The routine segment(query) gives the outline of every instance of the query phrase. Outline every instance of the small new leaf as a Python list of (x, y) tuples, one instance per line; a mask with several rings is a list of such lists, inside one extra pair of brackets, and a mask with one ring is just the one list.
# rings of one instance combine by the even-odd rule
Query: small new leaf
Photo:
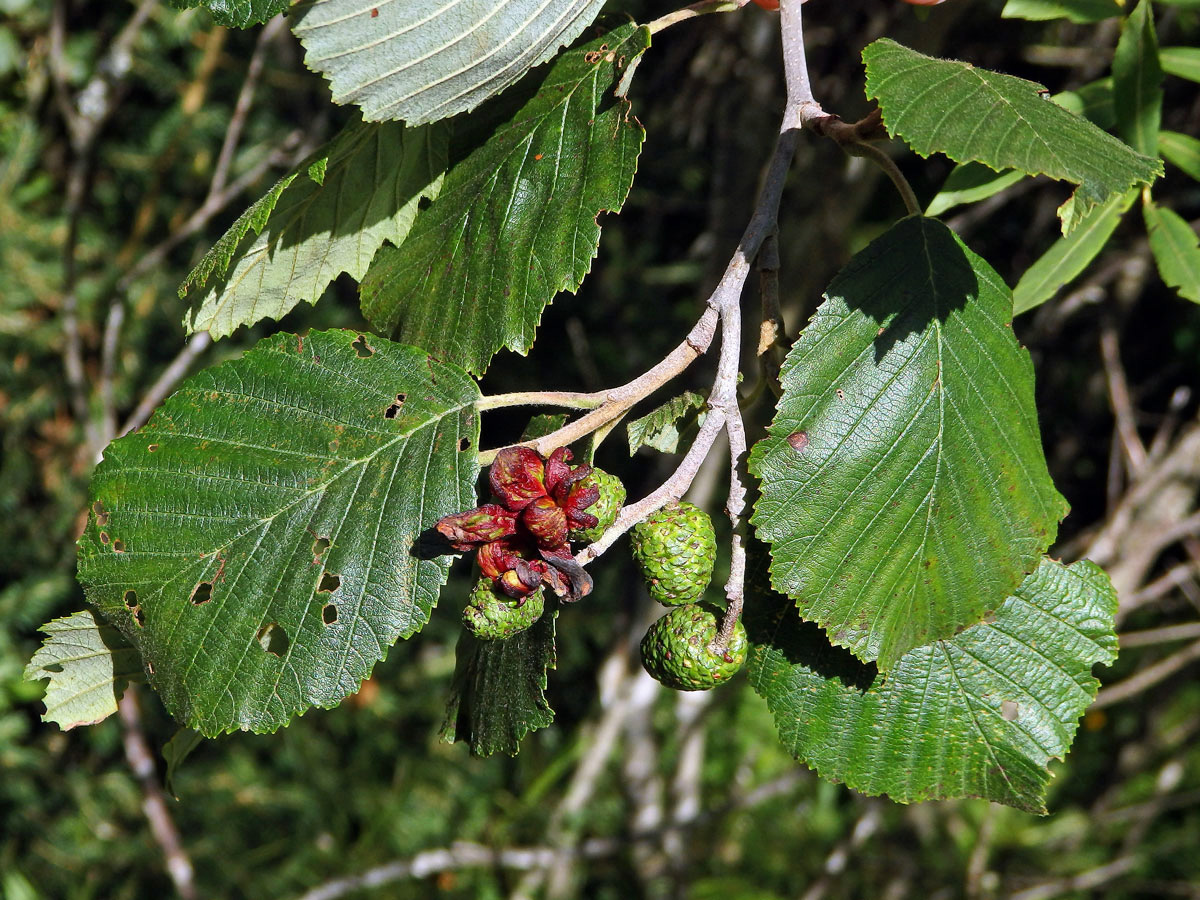
[[(995, 613), (994, 617), (951, 638), (909, 651), (885, 677), (830, 645), (816, 625), (801, 622), (790, 602), (776, 594), (757, 592), (746, 608), (746, 626), (751, 645), (748, 669), (752, 687), (767, 700), (784, 747), (823, 776), (870, 795), (884, 794), (901, 803), (976, 796), (1035, 813), (1044, 813), (1049, 759), (1063, 759), (1072, 742), (1080, 715), (1095, 697), (1099, 682), (1090, 673), (1095, 663), (1110, 664), (1117, 656), (1117, 639), (1112, 626), (1118, 598), (1105, 572), (1084, 560), (1069, 567), (1045, 559)], [(748, 588), (762, 582), (752, 576)]]
[(49, 679), (44, 699), (46, 710), (42, 720), (56, 723), (64, 730), (101, 721), (117, 711), (117, 705), (129, 681), (143, 681), (141, 661), (137, 652), (114, 627), (97, 622), (92, 612), (87, 610), (49, 622), (38, 629), (48, 635), (25, 668), (24, 677), (29, 680)]
[[(1065, 235), (1097, 205), (1137, 184), (1148, 184), (1163, 173), (1161, 161), (1141, 154), (1087, 121), (1052, 102), (1041, 85), (956, 61), (934, 59), (882, 38), (862, 50), (867, 69), (867, 95), (878, 100), (888, 132), (901, 137), (922, 157), (939, 151), (958, 162), (978, 161), (998, 171), (1011, 168), (1033, 175), (1042, 174), (1080, 186), (1059, 211)], [(936, 102), (929, 101), (936, 90)]]
[(171, 6), (180, 9), (203, 7), (209, 10), (218, 25), (236, 28), (247, 28), (256, 24), (262, 24), (288, 8), (291, 0), (169, 0)]
[(706, 400), (702, 395), (689, 391), (671, 399), (646, 415), (629, 423), (627, 428), (630, 456), (634, 455), (640, 447), (646, 446), (663, 453), (675, 453), (680, 439), (680, 420), (694, 413), (697, 424), (702, 424), (704, 413), (695, 411), (705, 408)]
[(1120, 135), (1130, 146), (1144, 154), (1155, 155), (1162, 110), (1164, 73), (1159, 61), (1156, 32), (1150, 0), (1142, 0), (1124, 22), (1113, 60), (1113, 89), (1117, 124)]

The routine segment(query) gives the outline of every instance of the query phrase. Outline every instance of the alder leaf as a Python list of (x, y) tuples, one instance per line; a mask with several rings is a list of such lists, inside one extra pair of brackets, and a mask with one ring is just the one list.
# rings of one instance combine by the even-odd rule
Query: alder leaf
[(246, 28), (256, 24), (262, 24), (288, 8), (290, 0), (169, 0), (170, 5), (178, 9), (187, 9), (201, 6), (209, 10), (218, 25), (236, 28)]
[(1157, 143), (1162, 111), (1164, 74), (1158, 58), (1158, 46), (1150, 0), (1141, 0), (1124, 23), (1113, 58), (1113, 91), (1117, 124), (1120, 135), (1130, 146), (1144, 154), (1157, 154)]
[(695, 413), (697, 423), (702, 424), (704, 413), (695, 411), (704, 409), (706, 401), (702, 395), (689, 391), (668, 400), (668, 401), (649, 413), (629, 423), (627, 429), (630, 456), (634, 456), (640, 447), (647, 446), (662, 453), (675, 453), (680, 439), (679, 420)]
[(334, 279), (344, 272), (360, 280), (382, 242), (402, 243), (422, 201), (437, 196), (446, 163), (447, 131), (443, 125), (409, 129), (398, 123), (372, 124), (352, 122), (319, 153), (275, 184), (273, 188), (242, 215), (185, 279), (179, 290), (180, 297), (212, 278), (212, 283), (183, 320), (188, 332), (207, 331), (217, 339), (264, 318), (280, 318), (302, 301), (315, 303)]
[(351, 330), (265, 338), (241, 358), (206, 369), (185, 381), (143, 429), (111, 443), (93, 476), (88, 524), (79, 542), (79, 576), (89, 600), (137, 646), (153, 685), (177, 720), (209, 737), (238, 728), (271, 732), (310, 706), (331, 707), (357, 688), (395, 639), (415, 634), (427, 621), (450, 561), (429, 530), (440, 516), (474, 506), (479, 423), (474, 405), (481, 395), (466, 373), (419, 350)]
[(904, 139), (922, 157), (939, 151), (957, 162), (978, 161), (998, 171), (1011, 168), (1033, 175), (1042, 174), (1080, 186), (1060, 210), (1065, 235), (1097, 204), (1138, 184), (1147, 184), (1163, 173), (1161, 160), (1142, 155), (1084, 119), (1053, 103), (1037, 83), (979, 68), (963, 62), (931, 58), (886, 39), (878, 39), (861, 52), (867, 68), (867, 95), (879, 101), (887, 131)]
[(381, 249), (361, 287), (363, 313), (378, 330), (457, 362), (473, 373), (482, 373), (502, 346), (523, 354), (530, 348), (543, 310), (560, 290), (576, 291), (589, 270), (600, 239), (599, 213), (619, 210), (631, 185), (644, 133), (625, 100), (613, 94), (619, 82), (650, 42), (647, 29), (627, 24), (561, 54), (545, 74), (534, 95), (478, 145), (451, 148), (455, 159), (438, 198), (420, 215), (402, 246)]
[(1057, 238), (1053, 245), (1026, 270), (1013, 291), (1014, 315), (1033, 309), (1055, 296), (1059, 289), (1077, 277), (1103, 249), (1138, 194), (1135, 190), (1123, 195), (1115, 196), (1097, 208), (1069, 236)]
[(1031, 360), (1011, 332), (1012, 296), (998, 275), (938, 220), (910, 216), (856, 255), (826, 290), (824, 302), (789, 353), (781, 373), (783, 393), (767, 437), (754, 446), (748, 465), (762, 483), (752, 520), (760, 538), (770, 542), (774, 587), (796, 600), (802, 614), (829, 630), (833, 642), (888, 670), (910, 649), (950, 636), (997, 607), (1035, 566), (1052, 541), (1067, 506), (1049, 478), (1038, 429)]
[(1159, 49), (1159, 62), (1164, 72), (1179, 77), (1196, 82), (1200, 82), (1200, 47), (1164, 47)]
[(998, 172), (978, 163), (965, 163), (957, 166), (949, 173), (941, 189), (930, 202), (924, 214), (931, 217), (935, 217), (958, 205), (973, 203), (989, 198), (1026, 177), (1025, 173), (1011, 170)]
[(1149, 237), (1150, 246), (1161, 278), (1166, 285), (1174, 289), (1183, 298), (1200, 304), (1200, 240), (1188, 222), (1172, 210), (1147, 202), (1143, 207), (1144, 218)]
[(1078, 24), (1088, 24), (1121, 15), (1123, 8), (1114, 0), (1007, 0), (1000, 17), (1040, 21), (1063, 18)]
[(1200, 181), (1200, 140), (1189, 135), (1167, 130), (1161, 130), (1159, 136), (1159, 152), (1167, 160), (1172, 163), (1194, 180)]
[(555, 626), (558, 610), (549, 608), (531, 628), (506, 640), (479, 641), (463, 629), (456, 648), (456, 667), (441, 735), (446, 744), (466, 740), (473, 755), (487, 757), (499, 752), (515, 757), (520, 741), (529, 733), (553, 723), (554, 713), (545, 697), (548, 670), (556, 667)]
[(467, 111), (514, 83), (530, 68), (550, 59), (561, 47), (573, 41), (598, 14), (604, 0), (491, 0), (408, 0), (386, 3), (375, 0), (305, 0), (294, 9), (292, 29), (306, 49), (305, 65), (329, 78), (335, 104), (357, 103), (367, 121), (406, 119), (411, 125), (430, 122)]
[(44, 698), (46, 711), (41, 720), (58, 724), (64, 730), (100, 722), (117, 711), (117, 705), (129, 681), (144, 681), (141, 661), (136, 651), (113, 626), (97, 622), (92, 612), (85, 610), (47, 623), (38, 629), (47, 636), (26, 667), (24, 677), (31, 681), (50, 679)]
[(753, 594), (746, 606), (746, 626), (751, 646), (747, 668), (752, 687), (768, 702), (783, 746), (825, 778), (843, 783), (857, 791), (902, 802), (971, 797), (983, 798), (1035, 813), (1044, 813), (1049, 759), (1063, 759), (1072, 742), (1080, 716), (1095, 697), (1099, 682), (1090, 673), (1096, 663), (1110, 665), (1118, 653), (1113, 625), (1118, 599), (1106, 573), (1086, 559), (1069, 567), (1044, 559), (988, 620), (951, 638), (909, 651), (885, 677), (829, 643), (817, 626), (801, 621), (787, 598), (757, 589), (766, 579), (751, 576), (748, 584)]

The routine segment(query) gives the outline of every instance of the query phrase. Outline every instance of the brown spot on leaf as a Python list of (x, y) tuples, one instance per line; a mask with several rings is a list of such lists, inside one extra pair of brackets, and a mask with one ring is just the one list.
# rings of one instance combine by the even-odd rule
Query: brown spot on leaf
[(799, 453), (803, 452), (809, 444), (809, 438), (806, 431), (797, 431), (788, 435), (787, 440), (792, 449)]
[(1001, 715), (1007, 721), (1016, 721), (1019, 716), (1019, 706), (1016, 702), (1009, 700), (1004, 700), (1001, 704)]

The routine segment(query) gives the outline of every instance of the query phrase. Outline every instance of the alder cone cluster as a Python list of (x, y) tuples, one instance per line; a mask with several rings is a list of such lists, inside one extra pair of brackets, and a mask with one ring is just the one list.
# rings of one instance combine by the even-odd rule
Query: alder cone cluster
[(646, 582), (651, 597), (666, 606), (679, 606), (695, 602), (702, 596), (712, 577), (716, 548), (715, 534), (710, 516), (697, 506), (686, 502), (673, 502), (665, 506), (634, 527), (631, 532), (631, 541), (634, 558)]
[(650, 626), (640, 645), (643, 666), (650, 675), (665, 686), (680, 691), (708, 690), (727, 681), (743, 667), (747, 653), (747, 637), (743, 625), (738, 620), (726, 650), (720, 654), (712, 652), (710, 646), (717, 636), (723, 615), (719, 608), (710, 604), (690, 604), (673, 608)]

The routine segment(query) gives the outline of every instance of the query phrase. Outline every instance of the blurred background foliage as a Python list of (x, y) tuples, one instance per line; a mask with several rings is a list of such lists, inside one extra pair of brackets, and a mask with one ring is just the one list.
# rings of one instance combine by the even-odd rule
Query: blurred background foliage
[[(1200, 684), (1194, 679), (1198, 645), (1138, 638), (1102, 680), (1121, 684), (1166, 661), (1169, 675), (1087, 714), (1068, 762), (1058, 765), (1045, 819), (974, 800), (903, 807), (819, 781), (779, 748), (768, 712), (743, 682), (701, 699), (660, 690), (638, 673), (632, 652), (652, 612), (628, 560), (616, 551), (596, 570), (597, 593), (559, 619), (559, 664), (549, 683), (557, 724), (526, 739), (519, 757), (481, 760), (437, 741), (467, 575), (456, 577), (426, 632), (394, 649), (362, 691), (332, 711), (312, 711), (276, 736), (237, 735), (201, 745), (174, 776), (171, 809), (201, 897), (292, 898), (329, 881), (466, 840), (491, 848), (572, 847), (549, 872), (494, 865), (443, 868), (337, 896), (444, 897), (560, 896), (770, 900), (795, 897), (1200, 897)], [(94, 456), (185, 346), (175, 289), (189, 267), (248, 203), (345, 120), (285, 30), (238, 32), (214, 27), (206, 13), (141, 2), (0, 0), (0, 547), (0, 898), (151, 898), (175, 891), (143, 811), (143, 789), (125, 761), (128, 725), (116, 718), (66, 734), (39, 722), (41, 687), (21, 680), (42, 622), (82, 607), (73, 557)], [(745, 225), (783, 100), (774, 17), (753, 7), (684, 23), (658, 35), (635, 80), (632, 100), (648, 135), (633, 193), (620, 217), (607, 217), (599, 259), (579, 295), (555, 300), (528, 360), (502, 353), (485, 379), (485, 392), (617, 385), (657, 361), (686, 331)], [(1057, 552), (1073, 558), (1119, 505), (1129, 483), (1116, 442), (1105, 334), (1115, 336), (1141, 434), (1171, 447), (1176, 424), (1195, 419), (1200, 388), (1200, 309), (1173, 296), (1153, 274), (1139, 217), (1131, 216), (1087, 274), (1060, 298), (1014, 324), (1037, 361), (1041, 420), (1053, 475), (1072, 505)], [(1042, 82), (1056, 92), (1105, 76), (1118, 26), (1000, 20), (999, 0), (952, 0), (923, 17), (898, 1), (811, 2), (805, 8), (815, 95), (849, 121), (866, 112), (858, 50), (877, 35)], [(781, 215), (782, 288), (790, 337), (807, 320), (832, 274), (904, 210), (886, 178), (828, 142), (804, 140)], [(946, 218), (1011, 284), (1054, 241), (1065, 187), (1030, 178), (987, 203), (951, 211)], [(1141, 582), (1160, 585), (1124, 619), (1127, 632), (1196, 622), (1200, 605), (1195, 528), (1153, 552)], [(615, 433), (597, 457), (640, 497), (670, 471), (671, 459), (627, 452)], [(323, 303), (291, 313), (278, 328), (362, 327), (353, 284), (337, 282)], [(1164, 128), (1200, 134), (1200, 97), (1192, 83), (1167, 79)], [(1159, 43), (1195, 46), (1200, 38), (1200, 8), (1159, 6)], [(1192, 221), (1200, 214), (1200, 185), (1170, 165), (1154, 196)], [(952, 168), (945, 159), (920, 160), (896, 146), (896, 158), (925, 202)], [(205, 366), (238, 353), (276, 326), (249, 329), (180, 361)], [(176, 732), (154, 697), (142, 691), (143, 728), (154, 749)], [(503, 410), (486, 420), (485, 447), (515, 437), (525, 421)], [(221, 151), (250, 70), (253, 99), (232, 155)], [(79, 327), (82, 381), (64, 376), (65, 322)], [(673, 8), (663, 0), (609, 3), (645, 21)], [(719, 459), (692, 497), (715, 498)], [(114, 69), (109, 48), (125, 35), (130, 51)], [(679, 387), (703, 388), (708, 373), (694, 370)], [(759, 428), (770, 418), (769, 402), (749, 414)]]

